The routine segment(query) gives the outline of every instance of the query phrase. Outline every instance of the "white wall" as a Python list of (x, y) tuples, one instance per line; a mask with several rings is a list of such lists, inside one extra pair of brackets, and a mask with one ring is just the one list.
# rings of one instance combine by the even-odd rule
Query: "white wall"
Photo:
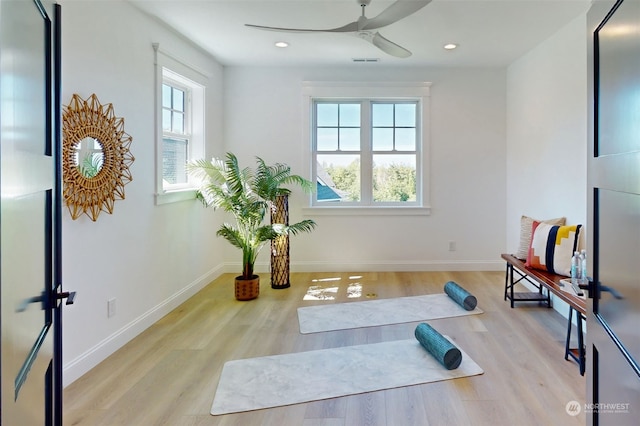
[[(507, 73), (507, 227), (507, 248), (510, 253), (516, 251), (519, 239), (519, 222), (522, 214), (542, 219), (566, 216), (568, 224), (583, 224), (586, 234), (587, 202), (587, 50), (586, 14), (574, 20), (554, 35), (509, 66)], [(555, 307), (566, 317), (568, 308), (557, 300)]]
[[(126, 200), (116, 201), (113, 215), (102, 212), (95, 223), (85, 216), (73, 221), (65, 207), (63, 214), (63, 285), (66, 290), (77, 291), (76, 304), (64, 308), (64, 383), (70, 383), (220, 274), (223, 267), (222, 242), (214, 236), (219, 222), (218, 214), (193, 201), (158, 206), (154, 205), (155, 159), (154, 120), (154, 59), (152, 43), (159, 42), (162, 49), (209, 73), (207, 92), (207, 156), (223, 152), (222, 131), (222, 67), (214, 60), (123, 1), (67, 1), (62, 2), (63, 42), (63, 104), (67, 104), (75, 92), (85, 99), (94, 92), (103, 104), (112, 103), (117, 117), (124, 117), (125, 131), (133, 137), (131, 152), (136, 159), (130, 170), (134, 180), (125, 186)], [(116, 298), (116, 315), (107, 319), (107, 301)]]
[(517, 247), (520, 215), (525, 214), (538, 218), (566, 216), (569, 224), (586, 222), (587, 101), (586, 19), (584, 15), (574, 20), (553, 36), (508, 67), (507, 88), (507, 224), (508, 249), (513, 250)]
[[(505, 234), (506, 158), (505, 154), (506, 74), (504, 69), (386, 69), (373, 64), (339, 69), (316, 68), (230, 67), (225, 69), (225, 145), (234, 151), (243, 163), (251, 164), (256, 154), (270, 163), (278, 161), (291, 165), (294, 173), (303, 174), (306, 169), (304, 156), (302, 114), (302, 81), (370, 81), (431, 82), (431, 120), (429, 174), (432, 212), (431, 216), (317, 216), (309, 215), (319, 224), (314, 233), (295, 236), (291, 241), (292, 270), (316, 271), (502, 269), (499, 255), (504, 249)], [(295, 194), (290, 201), (291, 220), (303, 219), (302, 208), (309, 206), (304, 194)], [(449, 241), (456, 241), (457, 251), (449, 252)], [(263, 256), (260, 260), (264, 266), (268, 260)]]

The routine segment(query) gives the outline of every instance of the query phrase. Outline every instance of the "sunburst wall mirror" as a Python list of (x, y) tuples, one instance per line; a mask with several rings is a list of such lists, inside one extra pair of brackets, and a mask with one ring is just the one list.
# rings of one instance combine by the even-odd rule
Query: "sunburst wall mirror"
[(86, 100), (74, 93), (69, 104), (63, 107), (62, 119), (63, 129), (62, 167), (63, 171), (63, 197), (73, 220), (85, 214), (95, 221), (102, 210), (112, 215), (116, 199), (125, 199), (124, 186), (132, 180), (129, 168), (135, 159), (129, 149), (133, 138), (124, 131), (124, 118), (115, 116), (112, 104), (102, 105), (94, 93)]

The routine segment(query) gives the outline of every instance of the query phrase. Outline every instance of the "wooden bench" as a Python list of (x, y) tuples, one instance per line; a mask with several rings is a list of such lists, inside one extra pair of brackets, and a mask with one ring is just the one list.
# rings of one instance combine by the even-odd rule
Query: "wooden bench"
[[(526, 267), (524, 262), (510, 254), (502, 254), (501, 256), (506, 262), (506, 267), (504, 300), (509, 299), (513, 309), (516, 302), (526, 302), (536, 301), (544, 304), (548, 307), (552, 307), (551, 293), (570, 306), (565, 350), (565, 360), (571, 358), (579, 364), (581, 376), (585, 371), (585, 351), (583, 327), (582, 323), (586, 320), (586, 300), (575, 293), (569, 284), (568, 288), (560, 281), (568, 277)], [(571, 348), (570, 343), (572, 331), (572, 322), (574, 311), (576, 315), (578, 338), (578, 348)], [(514, 286), (524, 280), (528, 282), (538, 289), (534, 292), (514, 292)]]

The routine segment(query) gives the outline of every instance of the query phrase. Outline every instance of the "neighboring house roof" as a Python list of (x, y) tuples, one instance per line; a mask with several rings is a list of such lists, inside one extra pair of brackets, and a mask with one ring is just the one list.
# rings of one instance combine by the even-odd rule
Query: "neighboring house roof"
[(319, 162), (317, 162), (316, 173), (319, 182), (321, 181), (323, 185), (324, 185), (335, 188), (335, 184), (332, 179), (331, 177), (324, 168)]
[(320, 163), (317, 163), (317, 168), (316, 172), (317, 178), (317, 201), (339, 201), (343, 198), (339, 193), (340, 191), (336, 188), (334, 183), (330, 176), (322, 166)]
[(317, 201), (339, 201), (342, 197), (332, 188), (321, 183), (319, 178), (317, 184)]

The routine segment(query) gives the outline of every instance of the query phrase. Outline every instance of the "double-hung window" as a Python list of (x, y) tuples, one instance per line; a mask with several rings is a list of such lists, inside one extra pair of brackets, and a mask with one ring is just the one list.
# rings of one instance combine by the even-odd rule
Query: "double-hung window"
[(205, 157), (205, 88), (208, 82), (207, 77), (202, 73), (159, 50), (158, 45), (153, 45), (156, 51), (157, 111), (157, 116), (156, 181), (156, 203), (160, 204), (194, 198), (196, 185), (187, 173), (187, 163), (191, 160)]
[(162, 86), (162, 166), (163, 188), (179, 188), (188, 184), (188, 175), (186, 169), (186, 164), (190, 157), (189, 153), (191, 137), (190, 129), (191, 125), (190, 103), (191, 99), (191, 93), (190, 89), (170, 79), (164, 78)]
[[(358, 87), (330, 87), (326, 84), (314, 87), (308, 92), (309, 112), (311, 178), (316, 184), (316, 190), (312, 197), (312, 207), (365, 208), (399, 208), (414, 208), (428, 214), (427, 168), (426, 163), (428, 113), (428, 83), (410, 87), (382, 84), (359, 92)], [(357, 96), (360, 92), (377, 96)], [(325, 96), (331, 93), (342, 96)]]

